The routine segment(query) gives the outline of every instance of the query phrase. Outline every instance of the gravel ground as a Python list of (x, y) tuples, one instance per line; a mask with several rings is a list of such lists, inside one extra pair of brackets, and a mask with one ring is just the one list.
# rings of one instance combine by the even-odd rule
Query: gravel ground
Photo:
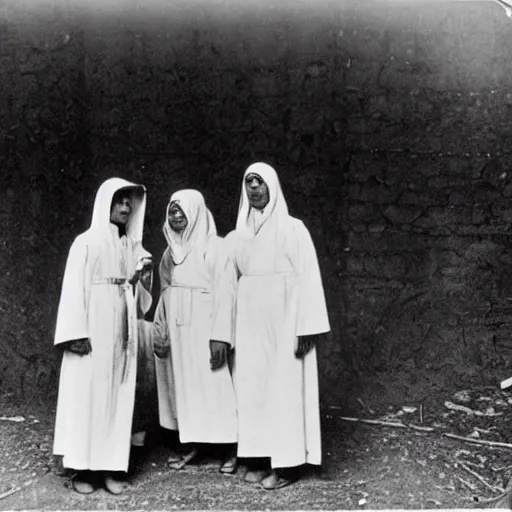
[(511, 393), (485, 388), (457, 393), (454, 397), (436, 397), (437, 408), (430, 406), (427, 414), (392, 406), (361, 403), (361, 410), (351, 409), (351, 416), (407, 425), (430, 426), (434, 432), (425, 432), (407, 428), (349, 422), (342, 419), (348, 412), (334, 405), (322, 411), (324, 463), (322, 470), (307, 467), (302, 479), (294, 485), (277, 491), (266, 491), (258, 486), (246, 484), (242, 478), (243, 470), (230, 477), (219, 474), (219, 463), (210, 454), (178, 472), (166, 468), (165, 462), (170, 450), (161, 434), (154, 436), (138, 462), (130, 478), (131, 486), (123, 496), (115, 497), (101, 489), (88, 496), (82, 496), (70, 490), (70, 474), (62, 475), (51, 452), (54, 416), (54, 407), (19, 405), (8, 394), (0, 398), (0, 497), (0, 510), (104, 510), (221, 509), (228, 510), (395, 509), (456, 508), (484, 507), (484, 500), (498, 496), (508, 480), (512, 466), (512, 449), (474, 444), (445, 437), (443, 433), (451, 433), (472, 439), (506, 443), (509, 436)]

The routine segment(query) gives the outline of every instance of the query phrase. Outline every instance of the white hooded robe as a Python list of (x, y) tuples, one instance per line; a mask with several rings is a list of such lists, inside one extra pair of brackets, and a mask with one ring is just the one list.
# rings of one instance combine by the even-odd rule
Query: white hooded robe
[[(136, 305), (145, 313), (151, 305), (151, 295), (139, 282), (134, 288), (126, 282), (134, 273), (137, 262), (150, 254), (141, 246), (146, 200), (144, 188), (119, 178), (112, 178), (102, 184), (97, 193), (90, 228), (75, 239), (69, 252), (63, 281), (55, 335), (55, 345), (79, 338), (89, 338), (93, 352), (82, 356), (66, 350), (63, 355), (59, 387), (54, 445), (54, 454), (63, 456), (63, 466), (79, 470), (128, 471), (135, 389), (137, 360), (137, 324)], [(124, 187), (136, 187), (132, 207), (132, 212), (126, 227), (126, 235), (120, 238), (118, 228), (110, 222), (111, 203), (115, 192)]]
[(158, 391), (160, 423), (163, 427), (173, 430), (178, 430), (181, 443), (235, 443), (237, 439), (237, 423), (235, 391), (231, 373), (228, 365), (212, 372), (210, 366), (210, 340), (222, 341), (232, 345), (232, 334), (234, 319), (234, 305), (236, 290), (236, 273), (222, 240), (216, 234), (215, 224), (201, 194), (194, 190), (181, 190), (172, 195), (168, 208), (176, 201), (186, 215), (188, 223), (183, 235), (173, 232), (167, 220), (164, 226), (164, 232), (169, 245), (162, 258), (160, 265), (161, 295), (154, 319), (154, 336), (156, 342), (170, 345), (170, 354), (166, 359), (155, 358)]
[[(323, 333), (330, 330), (321, 278), (315, 249), (308, 230), (301, 221), (289, 216), (287, 207), (276, 172), (268, 165), (261, 163), (249, 166), (245, 174), (236, 229), (227, 236), (240, 277), (238, 285), (235, 343), (235, 381), (239, 423), (238, 457), (270, 457), (273, 468), (293, 467), (306, 463), (321, 465), (321, 443), (316, 349), (311, 350), (302, 360), (294, 356), (298, 336)], [(245, 177), (250, 173), (256, 173), (266, 182), (271, 199), (262, 212), (250, 207), (245, 187)]]

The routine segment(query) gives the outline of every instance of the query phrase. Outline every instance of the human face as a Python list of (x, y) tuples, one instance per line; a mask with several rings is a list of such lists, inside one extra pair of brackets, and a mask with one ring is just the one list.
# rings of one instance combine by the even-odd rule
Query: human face
[(130, 196), (125, 195), (123, 196), (114, 197), (112, 203), (111, 210), (110, 221), (114, 223), (119, 224), (126, 225), (132, 212), (132, 202)]
[(188, 221), (186, 216), (180, 206), (176, 203), (172, 203), (169, 209), (168, 214), (168, 221), (170, 225), (172, 230), (178, 233), (180, 233), (187, 227)]
[(263, 210), (268, 203), (270, 198), (268, 188), (266, 184), (263, 180), (258, 174), (254, 173), (249, 173), (245, 179), (245, 185), (248, 198), (250, 206), (254, 208), (259, 210)]

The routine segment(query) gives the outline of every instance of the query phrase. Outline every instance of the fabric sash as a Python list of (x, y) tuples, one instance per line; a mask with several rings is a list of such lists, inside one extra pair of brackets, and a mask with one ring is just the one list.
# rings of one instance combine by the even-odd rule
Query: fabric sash
[(176, 325), (181, 326), (190, 325), (192, 312), (192, 300), (193, 292), (198, 292), (204, 294), (210, 294), (210, 292), (207, 288), (194, 286), (178, 283), (171, 283), (171, 288), (181, 289), (177, 303), (177, 310)]

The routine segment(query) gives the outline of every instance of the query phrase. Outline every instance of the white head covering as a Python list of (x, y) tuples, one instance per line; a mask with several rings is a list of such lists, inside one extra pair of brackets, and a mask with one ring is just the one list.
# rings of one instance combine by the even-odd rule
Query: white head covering
[(111, 205), (114, 194), (121, 189), (127, 189), (132, 191), (131, 214), (126, 225), (126, 235), (134, 242), (142, 242), (144, 220), (146, 205), (146, 190), (144, 186), (136, 184), (120, 178), (111, 178), (102, 183), (97, 192), (95, 200), (91, 224), (89, 230), (97, 233), (99, 237), (110, 237), (110, 223)]
[[(243, 238), (251, 238), (255, 236), (262, 227), (266, 224), (274, 226), (276, 229), (281, 220), (289, 216), (287, 204), (283, 194), (277, 173), (270, 165), (260, 162), (250, 165), (245, 171), (242, 184), (242, 189), (236, 226), (236, 230)], [(268, 187), (269, 195), (269, 201), (262, 212), (250, 206), (245, 184), (245, 179), (250, 172), (260, 176)]]
[[(185, 189), (176, 192), (172, 195), (166, 210), (166, 218), (163, 228), (163, 232), (168, 244), (172, 259), (175, 265), (183, 262), (192, 248), (198, 243), (202, 243), (208, 236), (217, 234), (215, 223), (212, 214), (206, 206), (203, 195), (197, 190), (189, 189)], [(188, 221), (185, 229), (180, 233), (175, 232), (171, 227), (168, 218), (170, 208), (173, 203), (177, 203), (182, 210)]]

